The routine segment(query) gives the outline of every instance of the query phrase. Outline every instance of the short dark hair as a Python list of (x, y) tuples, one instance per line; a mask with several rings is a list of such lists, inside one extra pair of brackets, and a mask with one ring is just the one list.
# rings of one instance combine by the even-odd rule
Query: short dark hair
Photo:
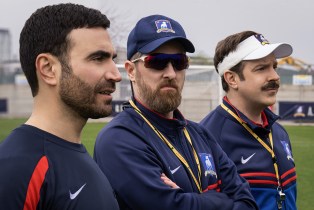
[(36, 96), (38, 92), (38, 80), (36, 74), (35, 60), (40, 53), (49, 53), (55, 56), (59, 59), (65, 59), (70, 48), (68, 35), (73, 29), (86, 28), (102, 27), (106, 29), (110, 27), (110, 22), (106, 16), (99, 11), (95, 9), (88, 8), (82, 5), (68, 3), (62, 4), (52, 5), (40, 8), (33, 13), (26, 22), (20, 34), (20, 58), (21, 66), (27, 79), (32, 91), (32, 95)]
[[(259, 34), (253, 31), (242, 31), (244, 32), (237, 33), (229, 36), (219, 42), (218, 43), (215, 50), (214, 61), (214, 65), (217, 72), (218, 72), (218, 66), (224, 59), (228, 54), (236, 50), (237, 47), (239, 43), (251, 36), (257, 34)], [(245, 61), (242, 61), (236, 65), (229, 70), (236, 72), (239, 75), (240, 79), (244, 80), (243, 71), (244, 65), (243, 65)], [(222, 86), (223, 90), (227, 92), (229, 91), (229, 87), (225, 80), (223, 75), (221, 76)]]

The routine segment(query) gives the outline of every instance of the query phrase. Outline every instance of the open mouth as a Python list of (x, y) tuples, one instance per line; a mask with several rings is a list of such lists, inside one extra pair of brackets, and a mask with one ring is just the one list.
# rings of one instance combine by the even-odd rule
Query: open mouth
[(102, 91), (98, 92), (99, 94), (104, 95), (109, 95), (109, 96), (115, 91), (113, 90), (108, 91), (110, 90), (105, 90), (107, 91)]

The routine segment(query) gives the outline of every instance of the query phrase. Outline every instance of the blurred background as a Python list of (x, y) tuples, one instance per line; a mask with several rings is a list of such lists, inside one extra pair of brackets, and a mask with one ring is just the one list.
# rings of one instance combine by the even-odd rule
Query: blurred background
[[(130, 1), (124, 0), (77, 0), (72, 2), (101, 10), (111, 21), (110, 33), (118, 54), (117, 64), (123, 76), (122, 82), (118, 84), (117, 90), (114, 95), (113, 110), (113, 116), (121, 111), (122, 103), (130, 98), (131, 93), (129, 83), (122, 65), (126, 58), (126, 42), (128, 34), (140, 18), (153, 14), (163, 14), (179, 21), (185, 29), (188, 37), (194, 44), (197, 51), (191, 55), (191, 66), (187, 73), (187, 77), (183, 95), (183, 99), (180, 109), (187, 118), (198, 121), (219, 104), (224, 93), (221, 89), (219, 79), (212, 65), (212, 60), (217, 42), (230, 34), (246, 30), (251, 30), (261, 33), (271, 42), (285, 42), (293, 45), (294, 51), (291, 57), (279, 60), (279, 66), (278, 71), (281, 77), (281, 86), (276, 104), (272, 107), (273, 111), (281, 116), (283, 120), (303, 122), (314, 122), (314, 88), (313, 84), (314, 66), (314, 28), (312, 22), (314, 18), (314, 2), (307, 0), (290, 1), (286, 0), (266, 0), (262, 1), (250, 0), (227, 1), (209, 0), (174, 0), (170, 1), (160, 0), (155, 2), (151, 1), (137, 0)], [(30, 90), (19, 63), (19, 34), (27, 18), (38, 8), (50, 4), (64, 3), (69, 1), (51, 0), (31, 0), (25, 1), (12, 0), (1, 2), (0, 11), (0, 117), (27, 117), (32, 111), (32, 99)]]
[(19, 62), (19, 35), (24, 23), (35, 10), (43, 6), (60, 3), (72, 2), (101, 10), (111, 21), (110, 33), (118, 54), (117, 65), (124, 79), (117, 86), (117, 90), (114, 95), (112, 116), (88, 123), (82, 135), (83, 142), (91, 155), (98, 131), (111, 119), (122, 110), (122, 104), (131, 97), (131, 92), (129, 84), (123, 65), (126, 58), (126, 41), (129, 33), (139, 19), (145, 16), (156, 14), (166, 15), (180, 22), (184, 28), (189, 39), (194, 43), (197, 52), (188, 55), (191, 57), (191, 65), (187, 73), (186, 81), (183, 93), (183, 98), (180, 109), (186, 118), (196, 121), (200, 120), (220, 103), (224, 93), (221, 88), (220, 79), (214, 69), (212, 60), (217, 42), (231, 34), (246, 30), (252, 30), (263, 34), (271, 43), (284, 42), (291, 44), (294, 49), (293, 54), (289, 57), (279, 60), (278, 72), (281, 78), (281, 83), (276, 104), (271, 109), (277, 114), (281, 116), (281, 122), (287, 130), (290, 136), (298, 174), (298, 206), (301, 210), (313, 209), (314, 203), (312, 196), (314, 178), (313, 157), (314, 143), (313, 139), (314, 133), (314, 81), (314, 28), (313, 24), (314, 16), (314, 2), (310, 0), (239, 0), (235, 1), (219, 0), (160, 0), (156, 1), (134, 0), (68, 0), (64, 1), (56, 0), (3, 0), (0, 4), (0, 142), (17, 126), (25, 121), (31, 114), (33, 102), (30, 89), (25, 78)]

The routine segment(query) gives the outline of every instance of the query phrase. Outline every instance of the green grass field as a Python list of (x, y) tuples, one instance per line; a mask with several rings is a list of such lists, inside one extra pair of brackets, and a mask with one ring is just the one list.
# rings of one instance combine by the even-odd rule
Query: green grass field
[[(284, 126), (287, 130), (290, 136), (295, 162), (296, 162), (298, 186), (298, 209), (302, 210), (306, 210), (313, 209), (314, 203), (313, 195), (314, 183), (314, 162), (313, 158), (314, 148), (314, 126)], [(82, 141), (91, 155), (93, 154), (93, 148), (96, 136), (105, 123), (87, 123), (83, 131), (82, 137)], [(0, 142), (10, 133), (12, 129), (25, 122), (25, 119), (0, 119)]]

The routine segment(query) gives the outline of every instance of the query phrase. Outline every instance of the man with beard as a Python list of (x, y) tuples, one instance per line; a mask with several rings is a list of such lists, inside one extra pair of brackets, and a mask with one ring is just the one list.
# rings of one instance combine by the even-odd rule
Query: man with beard
[(283, 43), (271, 44), (260, 34), (252, 31), (244, 31), (229, 36), (217, 44), (214, 60), (214, 64), (217, 71), (221, 77), (222, 86), (226, 94), (221, 105), (219, 106), (201, 121), (202, 125), (214, 134), (216, 138), (223, 149), (236, 165), (239, 173), (242, 177), (246, 178), (250, 185), (252, 193), (255, 198), (260, 209), (265, 210), (283, 209), (288, 210), (296, 209), (296, 175), (295, 166), (291, 151), (291, 146), (288, 134), (283, 127), (279, 125), (276, 121), (279, 117), (272, 112), (268, 107), (273, 106), (276, 101), (276, 95), (278, 91), (280, 79), (276, 71), (277, 65), (276, 58), (281, 58), (291, 55), (292, 51), (292, 47), (288, 44)]
[(123, 112), (117, 115), (99, 134), (96, 141), (94, 153), (94, 158), (108, 178), (117, 195), (117, 199), (121, 209), (137, 209), (156, 210), (167, 209), (172, 210), (213, 209), (258, 209), (250, 192), (248, 184), (237, 174), (235, 165), (228, 158), (211, 136), (196, 123), (185, 119), (177, 108), (180, 104), (186, 71), (189, 66), (189, 59), (185, 52), (194, 52), (194, 46), (187, 38), (181, 25), (173, 19), (160, 15), (153, 15), (140, 19), (129, 35), (127, 45), (127, 59), (125, 67), (133, 89), (133, 97), (125, 107)]
[(33, 111), (29, 119), (22, 125), (14, 130), (3, 142), (0, 146), (0, 163), (1, 167), (0, 180), (0, 208), (5, 210), (30, 209), (44, 210), (51, 209), (83, 210), (90, 209), (98, 209), (115, 210), (119, 208), (111, 187), (107, 179), (81, 143), (81, 131), (89, 118), (99, 118), (107, 116), (112, 112), (112, 94), (115, 90), (115, 83), (121, 81), (121, 76), (117, 69), (113, 59), (116, 55), (107, 29), (110, 23), (106, 16), (102, 14), (97, 10), (74, 4), (60, 4), (40, 8), (27, 20), (20, 34), (20, 61), (34, 97)]

